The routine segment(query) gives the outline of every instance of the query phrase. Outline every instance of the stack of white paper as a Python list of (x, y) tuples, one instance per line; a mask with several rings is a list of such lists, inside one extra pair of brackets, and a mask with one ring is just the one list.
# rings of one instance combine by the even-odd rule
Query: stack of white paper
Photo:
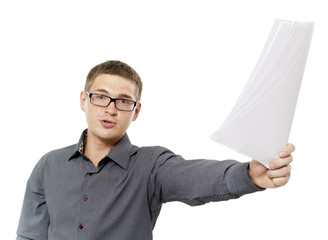
[(232, 111), (219, 129), (212, 135), (212, 139), (262, 163), (267, 167), (269, 162), (277, 157), (279, 150), (287, 144), (303, 75), (313, 30), (314, 24), (305, 22), (294, 22), (282, 20), (276, 20), (257, 64), (250, 78)]

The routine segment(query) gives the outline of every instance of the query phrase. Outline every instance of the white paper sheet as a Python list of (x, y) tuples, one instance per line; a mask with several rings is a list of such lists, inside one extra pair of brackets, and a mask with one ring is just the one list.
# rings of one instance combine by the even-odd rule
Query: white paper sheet
[(228, 147), (253, 159), (260, 161), (263, 165), (267, 166), (270, 161), (278, 157), (278, 151), (287, 144), (303, 75), (311, 40), (314, 26), (313, 22), (295, 22), (283, 20), (276, 20), (270, 33), (261, 55), (256, 65), (250, 78), (231, 112), (221, 126), (211, 137), (215, 141), (220, 143)]

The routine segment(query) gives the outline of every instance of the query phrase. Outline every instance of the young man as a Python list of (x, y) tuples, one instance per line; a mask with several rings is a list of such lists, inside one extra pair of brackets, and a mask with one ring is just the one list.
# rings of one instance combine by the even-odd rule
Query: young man
[(271, 161), (269, 170), (255, 160), (248, 163), (242, 163), (232, 160), (221, 161), (201, 160), (193, 160), (187, 161), (163, 147), (138, 147), (131, 144), (126, 132), (131, 122), (137, 119), (141, 108), (140, 100), (142, 89), (142, 83), (137, 73), (127, 64), (117, 61), (108, 61), (94, 67), (88, 74), (85, 89), (80, 93), (81, 108), (85, 112), (88, 128), (83, 132), (79, 142), (75, 145), (47, 153), (37, 164), (28, 181), (20, 220), (17, 233), (17, 239), (85, 240), (101, 240), (105, 239), (126, 240), (152, 240), (152, 232), (162, 204), (171, 201), (180, 201), (190, 205), (198, 205), (213, 201), (219, 201), (237, 198), (245, 194), (285, 185), (289, 181), (291, 156), (295, 146), (288, 144), (280, 153), (280, 158)]

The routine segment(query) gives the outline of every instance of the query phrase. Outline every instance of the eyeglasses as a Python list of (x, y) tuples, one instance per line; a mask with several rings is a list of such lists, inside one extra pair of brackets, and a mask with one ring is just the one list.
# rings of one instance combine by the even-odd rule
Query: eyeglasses
[(125, 99), (116, 98), (112, 98), (108, 96), (102, 94), (86, 92), (90, 99), (90, 102), (96, 106), (107, 107), (109, 106), (111, 102), (114, 102), (115, 107), (117, 110), (126, 111), (128, 112), (133, 111), (137, 103), (136, 101)]

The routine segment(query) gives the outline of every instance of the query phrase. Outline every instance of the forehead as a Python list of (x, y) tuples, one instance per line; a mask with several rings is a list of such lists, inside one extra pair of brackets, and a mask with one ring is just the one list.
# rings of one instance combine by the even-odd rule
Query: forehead
[(115, 75), (107, 74), (99, 74), (95, 79), (92, 84), (90, 88), (90, 92), (98, 91), (100, 92), (104, 92), (106, 91), (110, 96), (114, 97), (118, 97), (122, 95), (132, 96), (131, 97), (131, 98), (136, 99), (136, 85), (131, 81), (123, 77)]

